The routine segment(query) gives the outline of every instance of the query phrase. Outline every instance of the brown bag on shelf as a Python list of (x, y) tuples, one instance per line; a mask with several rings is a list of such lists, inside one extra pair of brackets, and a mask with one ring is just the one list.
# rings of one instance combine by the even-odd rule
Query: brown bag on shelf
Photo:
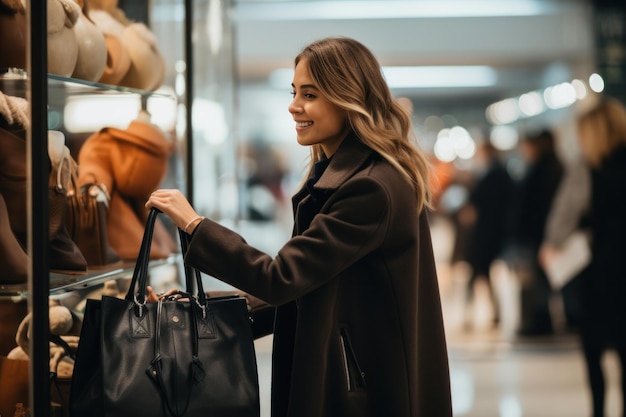
[(25, 283), (27, 279), (27, 269), (29, 261), (28, 256), (17, 240), (10, 226), (8, 213), (5, 201), (1, 193), (0, 196), (0, 284), (10, 284)]
[(66, 219), (66, 226), (70, 235), (81, 251), (87, 262), (88, 267), (95, 268), (110, 266), (120, 262), (122, 258), (110, 247), (107, 229), (107, 220), (110, 204), (110, 196), (104, 184), (92, 183), (79, 186), (77, 175), (74, 175), (71, 188), (68, 194), (68, 205)]
[[(125, 130), (110, 127), (104, 128), (90, 136), (81, 147), (78, 157), (80, 186), (91, 183), (103, 184), (110, 193), (111, 199), (107, 221), (107, 231), (110, 245), (121, 258), (127, 260), (136, 259), (143, 235), (148, 212), (144, 205), (150, 195), (159, 185), (165, 176), (168, 167), (167, 159), (172, 149), (172, 142), (160, 128), (146, 121), (134, 120)], [(157, 221), (150, 259), (162, 259), (177, 251), (177, 245), (162, 223)]]
[(76, 163), (72, 157), (68, 148), (65, 144), (65, 137), (63, 132), (48, 130), (48, 150), (52, 167), (49, 179), (49, 225), (50, 247), (50, 270), (73, 274), (86, 272), (87, 263), (81, 251), (68, 233), (65, 218), (67, 214), (67, 194), (70, 188), (72, 175), (76, 175)]
[[(0, 194), (4, 196), (12, 231), (22, 247), (27, 248), (27, 169), (25, 133), (28, 126), (28, 118), (25, 114), (27, 102), (23, 99), (4, 95), (0, 91), (0, 162)], [(49, 154), (52, 167), (49, 178), (49, 213), (50, 265), (51, 270), (73, 273), (83, 273), (86, 269), (86, 261), (67, 233), (64, 222), (67, 186), (71, 177), (68, 163), (69, 151), (64, 144), (54, 140), (55, 133), (49, 133)]]
[(0, 68), (13, 68), (26, 69), (26, 42), (27, 32), (24, 6), (20, 0), (0, 0), (0, 39), (3, 39), (0, 43)]
[(13, 417), (18, 409), (29, 407), (29, 361), (9, 359), (3, 355), (0, 358), (0, 415)]

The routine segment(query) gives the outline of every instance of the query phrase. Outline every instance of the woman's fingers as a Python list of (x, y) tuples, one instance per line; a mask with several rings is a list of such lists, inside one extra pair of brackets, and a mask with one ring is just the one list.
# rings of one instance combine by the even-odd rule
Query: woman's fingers
[(147, 290), (146, 301), (149, 302), (156, 302), (161, 298), (166, 298), (179, 292), (180, 291), (176, 288), (172, 288), (167, 291), (163, 293), (159, 293), (157, 294), (151, 286), (147, 286)]
[(186, 198), (178, 189), (160, 189), (153, 192), (146, 203), (146, 207), (150, 208), (154, 207), (160, 210), (164, 213), (180, 228), (184, 228), (189, 222), (191, 220), (198, 217), (198, 215)]

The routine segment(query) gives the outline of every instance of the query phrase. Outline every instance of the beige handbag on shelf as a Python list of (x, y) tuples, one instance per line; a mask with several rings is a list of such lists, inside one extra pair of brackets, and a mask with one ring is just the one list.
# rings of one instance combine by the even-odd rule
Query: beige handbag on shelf
[(48, 8), (47, 20), (48, 72), (66, 77), (70, 77), (74, 71), (78, 57), (78, 42), (73, 28), (81, 14), (81, 10), (77, 4), (72, 0), (47, 0), (47, 10)]
[(78, 46), (78, 53), (76, 65), (72, 74), (72, 77), (94, 82), (98, 81), (103, 75), (107, 62), (107, 46), (103, 32), (100, 30), (90, 18), (85, 4), (83, 4), (82, 10), (73, 28), (76, 35)]

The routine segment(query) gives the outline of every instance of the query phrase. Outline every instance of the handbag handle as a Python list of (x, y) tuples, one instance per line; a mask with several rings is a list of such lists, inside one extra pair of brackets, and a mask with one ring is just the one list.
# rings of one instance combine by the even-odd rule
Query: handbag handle
[[(187, 291), (192, 294), (197, 294), (199, 305), (206, 305), (207, 296), (204, 290), (200, 271), (192, 267), (185, 262), (184, 259), (188, 249), (190, 236), (183, 230), (179, 228), (178, 230), (184, 267)], [(196, 291), (194, 293), (194, 285)]]
[[(161, 337), (164, 302), (163, 298), (158, 300), (156, 316), (154, 356), (147, 371), (148, 375), (153, 379), (158, 386), (164, 406), (172, 416), (183, 416), (187, 411), (192, 396), (192, 385), (203, 381), (206, 374), (206, 370), (199, 356), (198, 342), (199, 338), (198, 320), (203, 321), (209, 320), (207, 309), (207, 299), (203, 289), (200, 272), (196, 269), (191, 267), (183, 261), (185, 274), (186, 294), (189, 298), (189, 310), (191, 318), (190, 322), (192, 354), (190, 368), (190, 376), (187, 381), (191, 385), (185, 390), (181, 390), (187, 394), (180, 396), (180, 391), (172, 390), (171, 384), (163, 379), (163, 358), (161, 354)], [(178, 228), (183, 259), (188, 250), (189, 237), (184, 231)], [(147, 225), (153, 225), (151, 216)], [(202, 312), (202, 317), (199, 317), (198, 309)], [(193, 278), (195, 278), (195, 292)], [(142, 283), (140, 275), (140, 288)]]
[[(129, 301), (133, 301), (138, 308), (138, 315), (143, 316), (143, 307), (145, 306), (149, 272), (150, 251), (156, 219), (161, 211), (156, 208), (151, 208), (147, 219), (144, 233), (132, 278), (125, 300)], [(200, 272), (194, 269), (194, 273), (192, 273), (192, 268), (185, 264), (185, 276), (186, 292), (195, 299), (196, 302), (201, 308), (206, 305), (207, 298), (204, 292)], [(184, 257), (188, 247), (188, 235), (179, 229), (179, 233), (181, 241), (181, 251)], [(194, 286), (194, 279), (195, 277), (195, 289)]]

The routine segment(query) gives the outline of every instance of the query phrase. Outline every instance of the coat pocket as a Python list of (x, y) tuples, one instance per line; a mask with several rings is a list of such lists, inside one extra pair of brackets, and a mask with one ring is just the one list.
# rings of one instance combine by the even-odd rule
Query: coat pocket
[(347, 384), (347, 390), (350, 392), (362, 391), (366, 389), (365, 374), (360, 367), (353, 349), (347, 329), (342, 327), (340, 330), (340, 338), (342, 358)]

